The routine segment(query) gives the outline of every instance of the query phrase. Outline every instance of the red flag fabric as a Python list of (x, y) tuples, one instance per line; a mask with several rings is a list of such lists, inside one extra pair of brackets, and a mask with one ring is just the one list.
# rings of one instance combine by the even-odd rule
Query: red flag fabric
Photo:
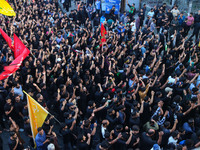
[(4, 72), (0, 74), (0, 80), (6, 79), (7, 78), (11, 75), (13, 75), (5, 71)]
[[(13, 43), (17, 45), (15, 46), (18, 50), (19, 51), (21, 52), (20, 55), (18, 55), (16, 59), (8, 66), (5, 66), (4, 69), (5, 71), (4, 72), (0, 74), (0, 80), (1, 80), (5, 79), (11, 75), (16, 71), (18, 70), (22, 63), (25, 58), (29, 55), (30, 51), (26, 47), (16, 35), (13, 35), (16, 37), (14, 38), (18, 40)], [(14, 55), (16, 50), (15, 48)]]
[(14, 57), (16, 58), (27, 48), (25, 46), (19, 38), (14, 34)]
[(0, 32), (3, 37), (6, 41), (8, 45), (11, 49), (13, 51), (12, 39), (0, 28)]
[(107, 32), (102, 22), (101, 27), (101, 42), (100, 46), (102, 46), (102, 43), (105, 42), (106, 42), (106, 40), (105, 36), (107, 33)]

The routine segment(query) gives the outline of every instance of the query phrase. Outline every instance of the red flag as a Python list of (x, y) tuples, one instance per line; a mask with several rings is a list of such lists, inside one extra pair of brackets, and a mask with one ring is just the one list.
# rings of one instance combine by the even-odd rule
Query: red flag
[(103, 26), (103, 22), (101, 25), (101, 42), (100, 46), (102, 46), (102, 43), (105, 42), (106, 42), (106, 40), (105, 36), (107, 33), (105, 27)]
[[(17, 49), (21, 52), (20, 53), (16, 59), (8, 66), (5, 66), (4, 69), (5, 71), (4, 72), (0, 74), (0, 80), (1, 80), (5, 79), (11, 75), (16, 71), (18, 70), (22, 63), (25, 58), (29, 55), (30, 51), (26, 47), (16, 35), (14, 35), (17, 40), (15, 42), (15, 44), (14, 42), (16, 48), (19, 48)], [(19, 53), (15, 53), (16, 49), (15, 49), (14, 54), (18, 54)]]
[(0, 28), (0, 32), (3, 37), (6, 41), (8, 45), (11, 49), (13, 51), (12, 39)]
[(11, 75), (13, 75), (5, 71), (4, 72), (0, 74), (0, 80), (6, 79), (7, 78)]
[(26, 48), (26, 47), (18, 37), (14, 34), (14, 57), (17, 58)]

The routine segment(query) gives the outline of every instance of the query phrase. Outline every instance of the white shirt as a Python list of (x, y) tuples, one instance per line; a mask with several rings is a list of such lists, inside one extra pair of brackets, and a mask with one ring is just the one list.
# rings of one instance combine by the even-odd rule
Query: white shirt
[(178, 141), (178, 140), (173, 139), (173, 137), (171, 135), (168, 140), (168, 144), (172, 143), (172, 144), (176, 145)]
[(19, 88), (14, 87), (14, 93), (17, 94), (21, 95), (21, 97), (19, 98), (23, 99), (24, 94), (23, 93), (21, 84)]
[(131, 29), (132, 32), (135, 32), (136, 28), (136, 23), (134, 21), (134, 24)]
[(147, 15), (151, 17), (151, 19), (154, 15), (155, 14), (153, 10), (153, 12), (149, 11)]
[(101, 125), (101, 129), (102, 137), (105, 138), (105, 131), (107, 129), (102, 126), (104, 125)]

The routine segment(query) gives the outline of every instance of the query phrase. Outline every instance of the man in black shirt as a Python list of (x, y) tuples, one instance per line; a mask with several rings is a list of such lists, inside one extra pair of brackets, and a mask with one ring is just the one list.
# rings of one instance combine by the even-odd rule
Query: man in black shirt
[(77, 146), (78, 150), (89, 150), (89, 148), (91, 140), (91, 134), (90, 135), (88, 132), (87, 137), (88, 138), (86, 142), (86, 137), (82, 134), (81, 133), (78, 137), (78, 141)]
[(19, 140), (19, 138), (18, 138), (16, 133), (15, 132), (11, 132), (10, 135), (10, 139), (9, 137), (8, 143), (10, 150), (22, 150), (23, 149), (22, 145)]

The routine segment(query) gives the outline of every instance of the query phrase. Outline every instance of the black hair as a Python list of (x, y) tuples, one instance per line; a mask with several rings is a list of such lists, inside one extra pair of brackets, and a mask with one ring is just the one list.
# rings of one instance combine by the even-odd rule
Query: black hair
[(177, 131), (173, 131), (171, 135), (174, 139), (175, 136), (176, 138), (179, 132), (176, 130)]
[(44, 129), (41, 128), (43, 127), (40, 127), (36, 130), (39, 132)]

